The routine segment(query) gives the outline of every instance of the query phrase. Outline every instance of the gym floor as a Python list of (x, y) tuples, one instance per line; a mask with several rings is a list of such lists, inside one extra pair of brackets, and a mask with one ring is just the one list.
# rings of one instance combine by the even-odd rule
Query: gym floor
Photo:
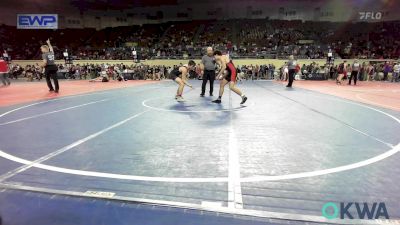
[[(227, 88), (220, 105), (211, 102), (215, 97), (199, 98), (201, 81), (191, 81), (196, 89), (185, 88), (185, 103), (178, 103), (173, 98), (178, 86), (171, 81), (154, 82), (137, 81), (102, 83), (89, 83), (85, 81), (62, 81), (60, 95), (48, 93), (44, 83), (19, 83), (0, 90), (0, 214), (4, 224), (24, 224), (28, 221), (41, 221), (40, 225), (55, 224), (111, 224), (130, 224), (134, 218), (146, 221), (138, 224), (209, 224), (254, 224), (307, 224), (348, 223), (342, 220), (328, 220), (321, 216), (321, 208), (327, 202), (384, 202), (392, 221), (399, 222), (400, 216), (400, 168), (399, 164), (400, 136), (400, 84), (360, 82), (358, 86), (337, 86), (331, 81), (309, 81), (295, 82), (293, 89), (286, 89), (283, 83), (272, 81), (245, 81), (237, 85), (250, 98), (242, 107), (239, 103), (241, 99)], [(351, 223), (368, 224), (372, 221), (352, 220)], [(220, 87), (215, 84), (214, 96)]]

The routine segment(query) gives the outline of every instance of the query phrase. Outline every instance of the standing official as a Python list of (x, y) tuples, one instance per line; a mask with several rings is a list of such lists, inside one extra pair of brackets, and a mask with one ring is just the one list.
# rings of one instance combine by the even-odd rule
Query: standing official
[[(43, 45), (41, 46), (42, 56), (43, 61), (41, 66), (45, 69), (44, 71), (48, 87), (50, 92), (54, 91), (56, 93), (60, 92), (59, 91), (59, 85), (58, 81), (57, 74), (58, 69), (55, 63), (55, 58), (53, 48), (50, 43), (49, 39), (46, 41), (47, 45)], [(52, 78), (54, 82), (55, 90), (53, 87), (50, 78)]]
[(285, 87), (292, 87), (292, 86), (296, 72), (297, 63), (294, 59), (294, 56), (292, 55), (289, 56), (288, 67), (287, 65), (288, 69), (288, 79), (289, 81), (287, 86)]
[(348, 85), (352, 85), (351, 84), (352, 79), (354, 79), (354, 85), (356, 85), (358, 76), (360, 72), (360, 64), (357, 59), (356, 59), (352, 65), (351, 70), (351, 74), (349, 80)]
[(202, 73), (203, 80), (202, 85), (202, 90), (200, 96), (204, 98), (206, 86), (208, 79), (210, 82), (210, 96), (213, 96), (213, 89), (215, 77), (215, 62), (214, 53), (212, 47), (207, 47), (207, 54), (202, 57), (202, 60), (200, 65)]

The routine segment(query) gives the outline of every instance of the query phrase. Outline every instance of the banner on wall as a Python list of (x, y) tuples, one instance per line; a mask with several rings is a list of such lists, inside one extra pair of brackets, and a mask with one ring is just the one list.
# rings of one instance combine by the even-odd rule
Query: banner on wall
[(18, 14), (17, 17), (17, 29), (58, 29), (58, 15), (56, 14)]

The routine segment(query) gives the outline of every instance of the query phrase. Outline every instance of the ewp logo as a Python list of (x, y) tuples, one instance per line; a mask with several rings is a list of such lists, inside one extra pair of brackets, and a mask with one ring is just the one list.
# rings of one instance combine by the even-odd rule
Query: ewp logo
[(57, 29), (58, 27), (58, 15), (56, 14), (18, 14), (17, 17), (17, 28), (20, 29)]
[(349, 219), (354, 219), (354, 215), (349, 211), (352, 207), (356, 209), (357, 215), (359, 219), (378, 219), (383, 216), (385, 219), (389, 219), (389, 215), (386, 208), (385, 203), (379, 202), (381, 203), (373, 203), (371, 207), (366, 203), (362, 203), (352, 202), (346, 203), (340, 202), (340, 210), (336, 203), (331, 202), (327, 202), (329, 203), (324, 204), (322, 208), (322, 214), (325, 218), (330, 219), (335, 219), (339, 217), (342, 219), (348, 218)]

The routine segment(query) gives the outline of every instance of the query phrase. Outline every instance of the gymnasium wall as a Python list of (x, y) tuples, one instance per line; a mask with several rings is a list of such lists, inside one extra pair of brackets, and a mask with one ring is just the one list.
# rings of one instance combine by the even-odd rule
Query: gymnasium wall
[[(282, 66), (287, 60), (271, 59), (237, 59), (233, 61), (236, 66), (247, 65), (254, 64), (252, 65), (274, 64), (278, 68)], [(89, 63), (90, 64), (104, 64), (102, 63), (111, 64), (120, 64), (122, 63), (126, 65), (131, 65), (135, 63), (131, 60), (75, 60), (73, 64), (80, 64), (80, 65)], [(186, 64), (189, 60), (147, 60), (145, 61), (141, 61), (142, 64), (155, 65), (163, 65), (170, 66), (177, 65), (180, 63)], [(40, 60), (14, 60), (12, 64), (18, 64), (22, 66), (31, 65), (41, 62)], [(307, 64), (305, 65), (315, 62), (321, 65), (326, 63), (326, 59), (320, 59), (310, 60), (305, 59), (301, 60), (297, 60), (300, 65)], [(359, 60), (360, 62), (369, 61), (394, 61), (391, 59), (377, 60)], [(59, 64), (64, 64), (64, 60), (57, 60), (56, 63)], [(341, 63), (345, 60), (335, 60), (335, 64)], [(201, 59), (195, 59), (195, 63), (200, 63)], [(347, 60), (347, 63), (351, 63), (355, 60), (351, 59)]]

